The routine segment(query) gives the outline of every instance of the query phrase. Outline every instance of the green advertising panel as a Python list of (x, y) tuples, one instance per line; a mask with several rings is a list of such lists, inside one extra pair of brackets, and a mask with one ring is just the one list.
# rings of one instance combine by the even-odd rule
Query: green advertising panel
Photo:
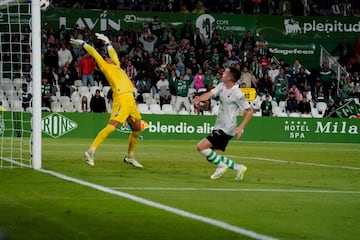
[(283, 58), (291, 63), (296, 59), (300, 59), (306, 66), (313, 67), (319, 66), (319, 60), (320, 46), (323, 46), (327, 51), (332, 52), (345, 36), (348, 38), (348, 43), (351, 45), (359, 35), (360, 31), (360, 23), (359, 18), (351, 17), (321, 17), (269, 16), (257, 16), (256, 31), (265, 35), (265, 38), (269, 43), (270, 50), (279, 58)]
[(168, 25), (175, 30), (178, 37), (180, 36), (181, 28), (183, 27), (187, 20), (191, 20), (194, 28), (198, 27), (203, 34), (206, 35), (205, 29), (203, 24), (207, 18), (210, 21), (211, 31), (215, 29), (220, 29), (225, 37), (229, 30), (233, 31), (238, 38), (240, 40), (243, 33), (249, 30), (255, 31), (256, 17), (252, 16), (233, 16), (218, 14), (204, 14), (200, 15), (196, 14), (188, 14), (156, 12), (141, 12), (121, 11), (83, 10), (77, 9), (75, 15), (73, 9), (50, 9), (44, 13), (43, 24), (45, 28), (51, 26), (56, 29), (63, 25), (68, 29), (73, 28), (76, 24), (80, 28), (86, 28), (93, 29), (97, 32), (106, 31), (108, 26), (115, 33), (122, 29), (126, 30), (130, 24), (136, 32), (137, 28), (142, 28), (149, 25), (153, 20), (153, 16), (158, 16), (163, 27)]
[[(316, 142), (353, 143), (360, 143), (360, 121), (356, 119), (333, 119), (327, 118), (323, 119), (313, 118), (287, 118), (265, 117), (253, 117), (247, 127), (241, 140), (246, 141)], [(149, 125), (148, 129), (144, 130), (142, 134), (145, 140), (158, 139), (166, 139), (199, 140), (211, 133), (216, 116), (205, 116), (163, 115), (152, 115), (143, 115), (143, 119), (147, 121)], [(94, 138), (99, 131), (107, 124), (108, 118), (108, 114), (76, 113), (52, 113), (50, 114), (44, 114), (42, 122), (42, 129), (45, 137), (60, 138), (69, 137)], [(129, 133), (129, 129), (124, 127), (119, 127), (115, 133), (109, 136), (113, 138), (121, 138), (126, 139)]]
[[(288, 118), (266, 117), (253, 117), (246, 128), (241, 140), (246, 141), (298, 142), (318, 142), (341, 143), (360, 143), (360, 119), (332, 118)], [(143, 115), (143, 119), (148, 122), (149, 127), (142, 132), (144, 140), (161, 139), (178, 140), (199, 140), (211, 133), (215, 120), (215, 116), (179, 115), (161, 115), (151, 114), (149, 115)], [(42, 127), (43, 137), (47, 137), (56, 139), (67, 138), (88, 138), (93, 139), (101, 129), (106, 126), (109, 119), (109, 114), (87, 113), (52, 113), (44, 112), (42, 119)], [(24, 113), (1, 112), (0, 119), (0, 135), (8, 137), (15, 137), (19, 134), (27, 137), (31, 134), (30, 113)], [(109, 138), (127, 139), (130, 131), (127, 127), (119, 127)], [(241, 117), (238, 118), (240, 123)]]

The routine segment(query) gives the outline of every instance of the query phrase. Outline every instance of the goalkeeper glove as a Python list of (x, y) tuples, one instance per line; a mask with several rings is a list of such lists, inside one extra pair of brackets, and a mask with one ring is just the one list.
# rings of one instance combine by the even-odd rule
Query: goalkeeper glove
[(95, 33), (96, 37), (100, 40), (105, 41), (103, 42), (107, 45), (110, 45), (110, 41), (107, 36), (103, 35), (105, 34)]
[(83, 47), (86, 42), (80, 39), (70, 39), (70, 43), (75, 46), (79, 46)]

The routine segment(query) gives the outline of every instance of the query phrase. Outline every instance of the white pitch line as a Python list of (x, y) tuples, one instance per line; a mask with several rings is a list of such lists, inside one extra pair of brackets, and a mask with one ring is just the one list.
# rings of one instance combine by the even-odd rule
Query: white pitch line
[(198, 215), (179, 209), (155, 202), (123, 192), (114, 190), (110, 188), (95, 184), (82, 180), (67, 176), (50, 170), (41, 169), (37, 171), (39, 171), (56, 177), (64, 180), (72, 182), (104, 192), (128, 199), (151, 207), (156, 208), (184, 217), (196, 220), (205, 223), (236, 233), (255, 239), (264, 240), (278, 240), (272, 237), (257, 233), (253, 231), (242, 228), (229, 224), (225, 222)]
[(162, 191), (209, 191), (232, 192), (269, 192), (292, 193), (318, 193), (341, 194), (360, 194), (360, 191), (356, 191), (334, 190), (328, 190), (318, 189), (320, 190), (312, 189), (260, 189), (238, 188), (234, 189), (230, 188), (177, 188), (157, 187), (112, 187), (112, 189), (121, 190), (139, 190)]
[(265, 161), (281, 163), (286, 163), (302, 165), (313, 166), (319, 167), (336, 168), (346, 169), (355, 170), (360, 170), (360, 167), (343, 166), (335, 165), (322, 164), (312, 163), (300, 162), (294, 161), (282, 160), (267, 158), (253, 157), (249, 157), (239, 156), (229, 155), (230, 158), (249, 159), (257, 160), (261, 161)]

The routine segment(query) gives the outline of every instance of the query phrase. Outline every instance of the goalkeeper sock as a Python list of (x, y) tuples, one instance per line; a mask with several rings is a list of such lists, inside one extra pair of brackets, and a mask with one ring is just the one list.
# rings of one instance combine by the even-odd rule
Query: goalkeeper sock
[(222, 156), (218, 155), (216, 152), (209, 148), (207, 149), (203, 149), (205, 150), (200, 151), (201, 154), (206, 157), (208, 161), (218, 166), (218, 165), (222, 163)]
[(128, 156), (134, 156), (135, 149), (137, 142), (138, 142), (141, 131), (132, 131), (129, 136), (128, 141)]
[(97, 148), (101, 145), (108, 136), (115, 131), (116, 128), (113, 125), (109, 124), (107, 126), (100, 131), (92, 143), (89, 150), (91, 152), (95, 152)]

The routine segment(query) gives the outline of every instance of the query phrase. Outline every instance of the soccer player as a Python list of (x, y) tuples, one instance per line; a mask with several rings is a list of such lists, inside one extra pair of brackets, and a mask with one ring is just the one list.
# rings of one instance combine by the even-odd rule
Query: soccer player
[(124, 70), (120, 66), (120, 62), (116, 52), (109, 40), (105, 35), (96, 33), (97, 38), (101, 40), (105, 43), (109, 56), (101, 56), (93, 47), (82, 40), (78, 39), (71, 39), (71, 44), (83, 47), (95, 60), (99, 68), (105, 76), (108, 81), (113, 92), (113, 104), (110, 119), (106, 127), (101, 130), (96, 137), (89, 148), (85, 153), (84, 157), (87, 164), (94, 166), (94, 155), (96, 150), (104, 141), (120, 124), (130, 125), (132, 130), (128, 139), (128, 153), (124, 158), (125, 163), (131, 164), (135, 167), (142, 168), (143, 166), (135, 159), (134, 154), (136, 145), (141, 132), (141, 116), (138, 110), (134, 96), (134, 88), (131, 81)]
[[(236, 176), (235, 180), (242, 180), (247, 169), (246, 165), (239, 164), (224, 156), (218, 154), (219, 150), (224, 151), (230, 139), (236, 134), (238, 139), (242, 136), (245, 127), (251, 118), (252, 118), (253, 112), (250, 105), (236, 83), (236, 82), (240, 77), (240, 71), (234, 67), (229, 67), (224, 72), (222, 76), (222, 82), (217, 85), (216, 87), (205, 93), (199, 96), (197, 96), (193, 99), (193, 103), (197, 105), (200, 101), (204, 101), (214, 97), (219, 97), (219, 104), (220, 102), (219, 111), (212, 133), (200, 141), (197, 146), (197, 150), (210, 162), (217, 166), (216, 170), (210, 178), (213, 179), (219, 179), (227, 169), (230, 168), (236, 171)], [(245, 109), (245, 116), (239, 125), (237, 125), (237, 119), (240, 109)]]

